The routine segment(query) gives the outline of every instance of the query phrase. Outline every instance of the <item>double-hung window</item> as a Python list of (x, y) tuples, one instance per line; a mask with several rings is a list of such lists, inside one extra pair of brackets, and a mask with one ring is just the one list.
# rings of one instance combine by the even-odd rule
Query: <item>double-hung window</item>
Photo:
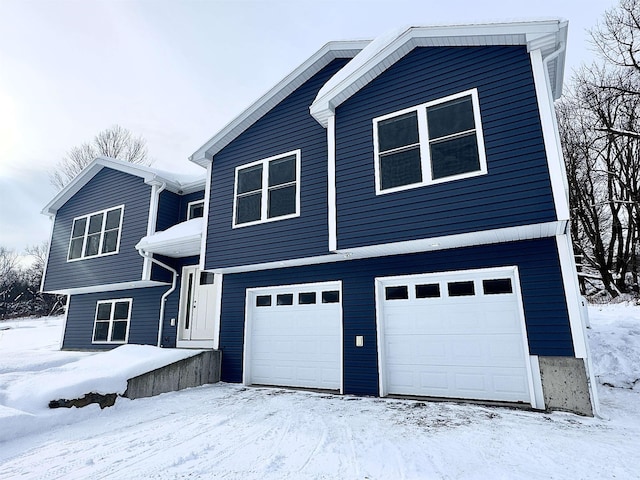
[(300, 204), (300, 149), (245, 165), (236, 168), (235, 175), (233, 227), (245, 226), (299, 216)]
[(125, 299), (107, 300), (97, 302), (93, 334), (93, 343), (127, 343), (128, 339), (131, 314), (132, 300), (130, 297)]
[(421, 186), (480, 175), (487, 172), (477, 90), (474, 89), (373, 119), (376, 185), (376, 194), (393, 192)]
[(122, 224), (124, 205), (97, 212), (87, 215), (75, 218), (73, 223), (68, 253), (68, 261), (113, 254), (118, 253), (120, 240), (120, 235)]

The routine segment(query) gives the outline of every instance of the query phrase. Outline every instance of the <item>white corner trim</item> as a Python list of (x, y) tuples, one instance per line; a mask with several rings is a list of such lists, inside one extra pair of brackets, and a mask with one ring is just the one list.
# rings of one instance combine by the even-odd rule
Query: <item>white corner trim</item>
[(43, 267), (43, 272), (41, 281), (40, 286), (40, 292), (44, 292), (44, 287), (47, 270), (53, 237), (54, 230), (56, 217), (57, 214), (53, 214), (53, 216), (49, 217), (51, 223), (50, 228), (49, 242), (48, 243), (47, 251)]
[(382, 310), (383, 299), (382, 294), (382, 278), (374, 278), (374, 295), (376, 322), (377, 357), (379, 373), (379, 396), (383, 397), (387, 396), (387, 376), (385, 359), (386, 357), (386, 353), (384, 343), (383, 333), (385, 326), (384, 318)]
[(542, 386), (542, 382), (539, 364), (539, 359), (537, 355), (530, 355), (529, 358), (530, 362), (530, 366), (533, 379), (533, 390), (535, 402), (532, 406), (536, 409), (544, 410), (546, 408), (544, 400), (544, 394)]
[[(151, 186), (147, 231), (146, 236), (150, 236), (154, 234), (156, 229), (160, 193), (165, 188), (165, 184), (160, 185), (154, 182)], [(150, 280), (152, 264), (149, 258), (145, 256), (143, 262), (143, 267), (141, 280)]]
[(537, 101), (542, 129), (543, 137), (555, 207), (558, 220), (569, 220), (568, 184), (566, 178), (566, 171), (559, 136), (556, 116), (551, 92), (549, 75), (540, 50), (532, 50), (530, 55)]
[(65, 312), (63, 322), (63, 327), (61, 333), (59, 344), (59, 350), (63, 350), (62, 349), (64, 345), (64, 339), (66, 331), (67, 322), (69, 310), (71, 295), (67, 295), (65, 306)]
[(207, 175), (204, 196), (204, 208), (202, 232), (199, 263), (199, 268), (204, 271), (205, 267), (206, 250), (208, 226), (210, 201), (213, 162), (209, 161), (206, 166), (207, 170)]
[(215, 350), (219, 349), (220, 338), (221, 318), (221, 307), (223, 290), (223, 286), (224, 274), (214, 274), (214, 283), (216, 287), (215, 296), (216, 294), (216, 302), (214, 312), (214, 336), (213, 347)]
[(329, 245), (328, 250), (333, 253), (337, 248), (337, 227), (336, 182), (336, 153), (335, 130), (335, 115), (331, 115), (328, 120), (327, 131), (328, 161), (328, 233)]

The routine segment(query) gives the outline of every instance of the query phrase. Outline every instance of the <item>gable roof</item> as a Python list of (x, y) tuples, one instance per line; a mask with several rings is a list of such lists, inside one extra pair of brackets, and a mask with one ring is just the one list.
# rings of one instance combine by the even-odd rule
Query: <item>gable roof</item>
[(42, 213), (51, 216), (104, 168), (109, 168), (142, 178), (144, 182), (151, 185), (155, 183), (159, 185), (166, 184), (166, 189), (180, 194), (193, 192), (205, 189), (205, 175), (185, 175), (172, 173), (107, 157), (98, 157), (90, 163), (70, 182), (43, 208)]
[(363, 41), (339, 41), (329, 42), (266, 93), (234, 119), (188, 158), (193, 162), (205, 167), (212, 157), (230, 143), (291, 93), (336, 58), (353, 58), (371, 41), (365, 40)]
[(555, 18), (536, 20), (495, 23), (410, 27), (406, 27), (392, 31), (374, 40), (322, 87), (310, 108), (310, 112), (319, 123), (326, 127), (330, 116), (334, 114), (335, 108), (341, 104), (386, 70), (416, 47), (512, 45), (525, 45), (529, 51), (539, 49), (548, 62), (548, 69), (552, 93), (555, 100), (561, 96), (564, 71), (564, 47), (566, 43), (568, 22)]

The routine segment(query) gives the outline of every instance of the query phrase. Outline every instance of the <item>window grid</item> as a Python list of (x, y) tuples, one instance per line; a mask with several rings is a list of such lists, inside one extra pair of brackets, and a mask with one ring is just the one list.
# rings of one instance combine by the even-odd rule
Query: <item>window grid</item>
[[(134, 299), (128, 298), (123, 299), (103, 300), (97, 302), (94, 323), (94, 329), (92, 339), (92, 343), (114, 344), (123, 344), (128, 342), (129, 329), (130, 325), (132, 301)], [(126, 315), (123, 310), (126, 306)]]
[[(69, 243), (67, 261), (76, 261), (84, 259), (116, 254), (119, 252), (124, 209), (123, 205), (117, 207), (111, 208), (74, 218), (72, 225), (71, 237)], [(117, 225), (110, 225), (114, 212), (119, 212), (119, 217)], [(99, 227), (96, 229), (97, 220), (100, 216)], [(112, 241), (115, 232), (115, 242)]]

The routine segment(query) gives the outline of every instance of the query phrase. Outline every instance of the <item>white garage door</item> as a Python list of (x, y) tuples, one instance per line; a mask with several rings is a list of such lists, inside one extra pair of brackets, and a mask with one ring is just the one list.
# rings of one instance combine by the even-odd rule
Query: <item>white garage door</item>
[(380, 329), (382, 393), (532, 403), (529, 356), (514, 266), (506, 268), (378, 279), (378, 304), (381, 315)]
[(247, 290), (248, 303), (245, 342), (245, 383), (313, 388), (337, 390), (341, 388), (341, 348), (342, 334), (341, 285), (339, 282), (310, 284)]

